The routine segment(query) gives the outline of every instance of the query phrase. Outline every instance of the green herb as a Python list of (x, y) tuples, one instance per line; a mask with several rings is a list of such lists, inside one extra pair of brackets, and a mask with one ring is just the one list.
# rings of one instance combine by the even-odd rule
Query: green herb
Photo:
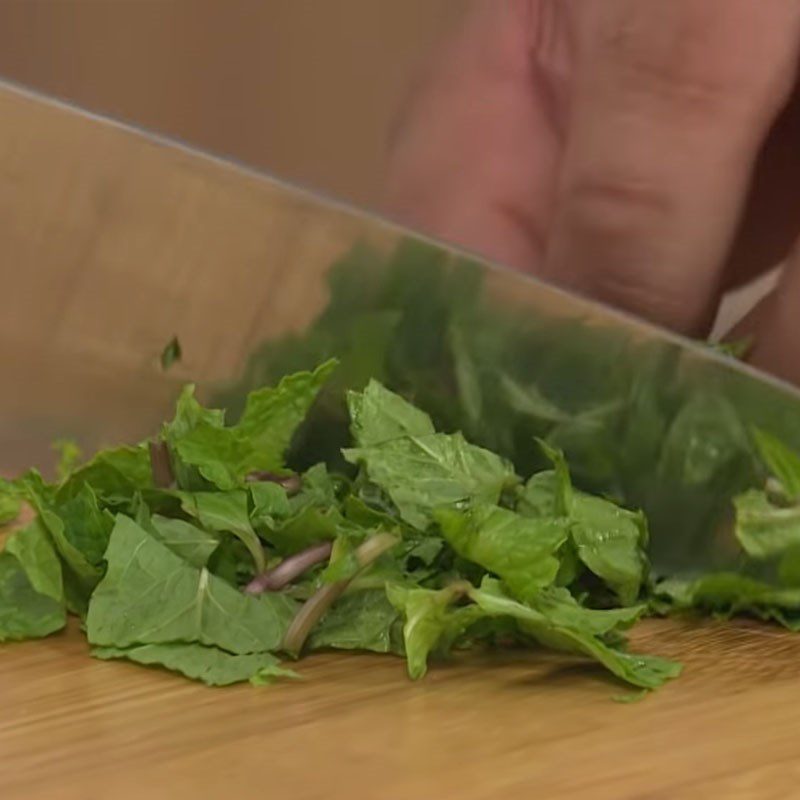
[(255, 685), (263, 685), (279, 678), (292, 678), (297, 676), (295, 672), (280, 667), (278, 659), (269, 653), (262, 653), (246, 655), (233, 655), (217, 648), (195, 644), (170, 643), (157, 645), (144, 645), (123, 649), (111, 647), (94, 647), (91, 652), (94, 657), (105, 660), (116, 659), (126, 659), (144, 665), (159, 665), (211, 686), (223, 686), (248, 680)]
[(182, 355), (182, 347), (177, 337), (173, 337), (170, 341), (164, 348), (161, 354), (160, 359), (161, 368), (166, 371), (177, 362), (181, 361)]
[[(546, 392), (523, 387), (510, 374), (487, 385), (477, 352), (493, 352), (496, 341), (473, 339), (474, 329), (450, 319), (444, 342), (431, 337), (431, 350), (445, 346), (458, 356), (454, 390), (466, 398), (465, 432), (438, 430), (432, 415), (374, 379), (376, 351), (352, 340), (347, 380), (362, 384), (345, 392), (331, 362), (281, 378), (273, 388), (261, 386), (249, 395), (236, 422), (228, 425), (222, 411), (203, 407), (189, 385), (178, 398), (174, 418), (146, 443), (103, 451), (84, 464), (65, 446), (57, 483), (47, 483), (35, 470), (0, 486), (0, 499), (31, 504), (36, 520), (10, 535), (0, 556), (0, 640), (42, 637), (64, 628), (68, 612), (80, 615), (94, 657), (158, 666), (214, 686), (246, 681), (258, 685), (294, 675), (279, 660), (317, 650), (361, 650), (405, 656), (411, 678), (421, 678), (434, 661), (479, 645), (544, 648), (591, 660), (623, 682), (649, 692), (680, 673), (675, 662), (627, 651), (625, 632), (645, 614), (701, 610), (725, 614), (745, 612), (800, 628), (800, 461), (777, 441), (742, 431), (719, 405), (700, 399), (682, 409), (664, 434), (667, 446), (653, 462), (666, 478), (680, 474), (684, 487), (720, 474), (755, 440), (763, 488), (744, 491), (737, 500), (734, 544), (748, 564), (762, 565), (772, 576), (712, 572), (687, 580), (653, 580), (647, 554), (649, 531), (643, 514), (586, 490), (553, 440), (578, 441), (617, 412), (608, 407), (573, 415)], [(526, 422), (545, 419), (558, 435), (534, 441), (541, 431), (525, 426), (526, 454), (517, 465), (467, 436), (498, 403), (494, 387), (509, 396)], [(319, 415), (342, 414), (350, 436), (328, 431), (344, 453), (329, 455), (323, 442), (315, 458), (298, 458), (298, 443), (320, 442)], [(702, 431), (713, 434), (734, 431), (736, 447), (692, 445), (689, 461), (680, 443)], [(439, 326), (436, 310), (420, 297), (417, 322)], [(371, 321), (381, 329), (410, 324), (395, 314)], [(401, 350), (395, 355), (410, 371), (427, 360)], [(432, 388), (432, 376), (419, 375), (418, 386)], [(333, 403), (330, 386), (338, 386), (342, 395)], [(493, 434), (498, 443), (506, 436), (498, 426)]]
[(21, 500), (14, 494), (3, 494), (0, 487), (0, 526), (13, 522), (19, 515), (22, 505)]

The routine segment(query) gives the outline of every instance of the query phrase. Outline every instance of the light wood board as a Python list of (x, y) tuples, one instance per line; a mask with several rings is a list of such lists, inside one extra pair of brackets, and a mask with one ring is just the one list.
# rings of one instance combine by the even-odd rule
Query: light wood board
[(687, 664), (684, 676), (642, 702), (622, 705), (610, 699), (625, 691), (596, 667), (540, 653), (480, 655), (433, 667), (423, 682), (410, 683), (399, 658), (339, 653), (312, 657), (299, 665), (306, 680), (263, 688), (210, 689), (160, 670), (92, 660), (79, 632), (0, 648), (0, 796), (6, 800), (205, 798), (361, 799), (454, 798), (473, 800), (496, 798), (786, 798), (800, 795), (800, 637), (757, 624), (653, 621), (638, 627), (634, 640), (641, 649), (681, 658)]

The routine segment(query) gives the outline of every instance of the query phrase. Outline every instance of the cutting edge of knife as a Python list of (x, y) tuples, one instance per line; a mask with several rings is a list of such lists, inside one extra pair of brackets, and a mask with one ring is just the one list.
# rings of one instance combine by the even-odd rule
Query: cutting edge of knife
[(212, 152), (175, 136), (153, 131), (136, 123), (83, 107), (68, 100), (25, 85), (6, 77), (0, 77), (0, 89), (119, 130), (149, 142), (156, 146), (178, 151), (262, 182), (266, 182), (305, 198), (310, 202), (323, 204), (352, 216), (364, 219), (404, 237), (412, 238), (448, 252), (455, 257), (470, 260), (487, 269), (507, 274), (582, 308), (594, 316), (608, 320), (691, 353), (693, 357), (716, 364), (733, 373), (737, 373), (784, 393), (800, 402), (800, 387), (749, 364), (721, 353), (700, 342), (580, 293), (567, 290), (530, 273), (521, 272), (498, 260), (491, 259), (464, 246), (409, 227), (387, 213), (383, 213), (333, 195), (322, 189), (282, 177), (266, 169), (248, 164), (228, 154), (224, 155)]

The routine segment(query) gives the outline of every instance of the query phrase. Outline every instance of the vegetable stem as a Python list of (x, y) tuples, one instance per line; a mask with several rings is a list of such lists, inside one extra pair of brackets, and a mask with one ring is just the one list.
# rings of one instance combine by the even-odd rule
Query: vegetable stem
[(332, 542), (324, 542), (313, 546), (285, 559), (277, 566), (255, 577), (245, 588), (246, 593), (256, 595), (270, 591), (278, 591), (282, 589), (313, 566), (329, 558), (332, 551)]
[(370, 538), (357, 548), (355, 555), (360, 568), (358, 573), (350, 579), (323, 586), (303, 605), (292, 622), (284, 638), (282, 649), (291, 655), (298, 656), (313, 628), (345, 590), (353, 579), (398, 542), (398, 538), (388, 533), (379, 533)]
[(246, 477), (247, 481), (252, 483), (259, 482), (269, 482), (277, 484), (284, 488), (289, 496), (297, 494), (302, 489), (302, 484), (300, 476), (296, 474), (288, 475), (279, 475), (271, 472), (258, 470), (249, 473)]
[(149, 443), (149, 454), (154, 484), (157, 488), (161, 488), (165, 489), (174, 486), (175, 480), (171, 465), (169, 452), (167, 444), (162, 441), (151, 440)]

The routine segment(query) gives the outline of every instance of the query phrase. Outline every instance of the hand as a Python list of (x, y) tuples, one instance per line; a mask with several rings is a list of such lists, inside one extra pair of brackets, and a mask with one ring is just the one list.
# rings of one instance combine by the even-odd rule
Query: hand
[[(723, 293), (785, 260), (800, 229), (800, 93), (794, 103), (800, 47), (800, 1), (783, 0), (477, 0), (458, 31), (445, 43), (404, 109), (391, 141), (387, 203), (395, 216), (423, 230), (694, 336), (707, 335)], [(780, 288), (746, 324), (755, 335), (754, 360), (781, 375), (800, 380), (800, 254), (785, 269)]]

